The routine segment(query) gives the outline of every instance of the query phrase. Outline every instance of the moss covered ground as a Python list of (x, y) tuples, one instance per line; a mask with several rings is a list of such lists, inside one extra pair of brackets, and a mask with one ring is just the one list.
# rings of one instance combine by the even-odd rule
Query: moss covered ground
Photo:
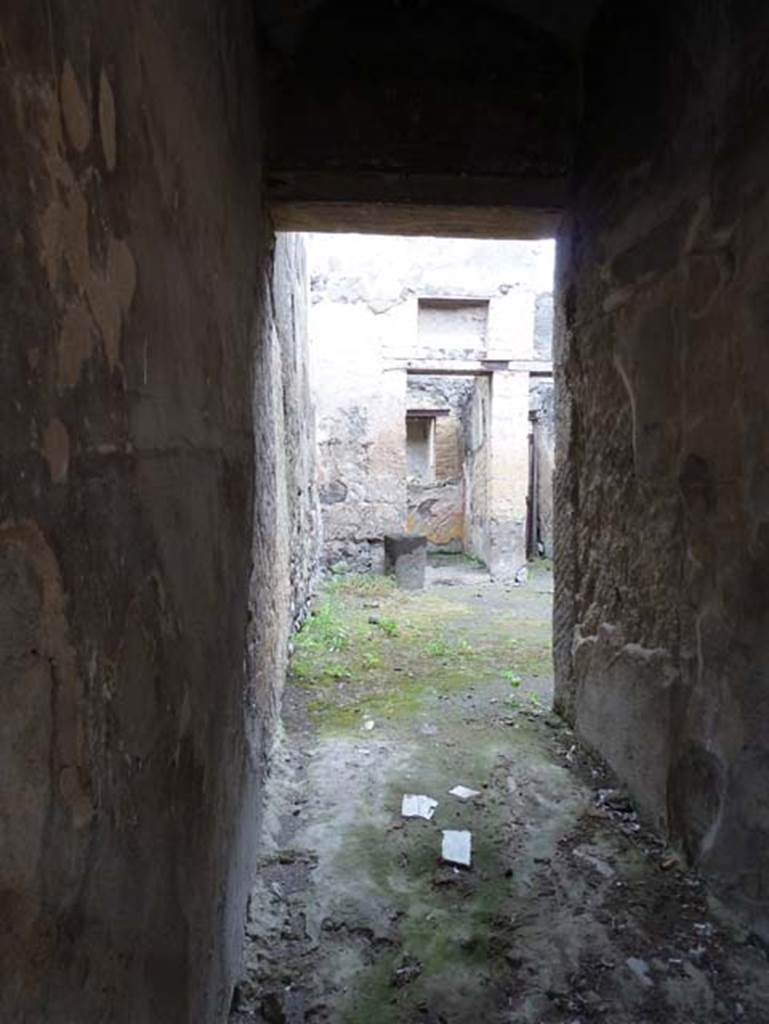
[(324, 731), (353, 729), (364, 717), (395, 724), (428, 707), (437, 697), (462, 690), (470, 683), (477, 686), (503, 682), (508, 684), (511, 705), (529, 700), (547, 703), (552, 672), (549, 611), (545, 600), (519, 614), (503, 602), (489, 607), (480, 591), (462, 586), (460, 596), (439, 585), (418, 594), (398, 591), (386, 577), (334, 576), (323, 588), (313, 611), (296, 640), (290, 679), (309, 691), (309, 708)]
[[(426, 591), (405, 594), (381, 577), (332, 576), (319, 592), (310, 618), (296, 638), (284, 703), (285, 734), (274, 754), (265, 811), (263, 854), (249, 904), (247, 974), (239, 989), (231, 1024), (653, 1024), (765, 1024), (769, 979), (762, 953), (728, 938), (711, 915), (701, 883), (677, 870), (660, 870), (669, 854), (659, 840), (643, 829), (607, 769), (579, 747), (570, 730), (550, 713), (552, 678), (550, 646), (552, 575), (548, 564), (534, 564), (524, 587), (491, 582), (481, 568), (454, 557), (438, 560)], [(472, 868), (463, 871), (441, 862), (441, 831), (454, 828), (472, 832)], [(426, 794), (439, 802), (432, 820), (404, 819), (399, 811), (404, 793)], [(458, 783), (479, 791), (466, 803), (448, 793)], [(639, 980), (627, 964), (645, 962), (651, 984)]]

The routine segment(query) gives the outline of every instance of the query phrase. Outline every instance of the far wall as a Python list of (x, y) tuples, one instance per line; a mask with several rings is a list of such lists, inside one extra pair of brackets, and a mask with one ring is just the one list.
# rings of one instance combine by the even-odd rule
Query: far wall
[[(335, 235), (307, 235), (311, 284), (309, 326), (311, 342), (311, 378), (317, 412), (317, 429), (325, 562), (363, 571), (382, 568), (382, 536), (396, 532), (427, 532), (433, 542), (475, 553), (499, 575), (513, 574), (524, 562), (529, 468), (529, 369), (491, 371), (507, 360), (548, 359), (535, 350), (535, 323), (542, 324), (552, 288), (553, 243)], [(406, 413), (426, 406), (448, 409), (449, 417), (435, 417), (423, 453), (434, 461), (454, 451), (455, 464), (436, 479), (408, 481)], [(441, 402), (419, 386), (427, 377), (406, 374), (407, 363), (421, 360), (428, 366), (452, 360), (483, 367), (485, 375), (465, 382), (461, 400)], [(485, 434), (477, 434), (467, 416), (476, 392), (487, 392)], [(445, 394), (460, 378), (443, 376)], [(436, 484), (438, 493), (419, 492)]]

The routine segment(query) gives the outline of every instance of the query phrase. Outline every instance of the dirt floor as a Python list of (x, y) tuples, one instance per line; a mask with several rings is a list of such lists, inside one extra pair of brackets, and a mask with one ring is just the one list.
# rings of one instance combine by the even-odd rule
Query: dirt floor
[[(550, 657), (551, 575), (545, 562), (531, 569), (526, 585), (504, 587), (464, 560), (446, 558), (430, 572), (429, 588), (407, 595), (380, 578), (339, 577), (325, 587), (297, 641), (284, 705), (284, 732), (274, 753), (262, 856), (249, 906), (246, 977), (237, 990), (230, 1024), (293, 1022), (356, 1024), (507, 1022), (511, 1024), (711, 1024), (765, 1024), (769, 1019), (768, 953), (709, 901), (701, 884), (639, 821), (630, 803), (602, 765), (577, 746), (571, 731), (549, 711), (553, 678)], [(442, 829), (466, 829), (472, 832), (472, 866), (463, 870), (440, 862)], [(401, 817), (402, 795), (423, 793), (439, 802), (431, 821)], [(448, 794), (457, 783), (475, 789), (480, 795), (465, 801)]]

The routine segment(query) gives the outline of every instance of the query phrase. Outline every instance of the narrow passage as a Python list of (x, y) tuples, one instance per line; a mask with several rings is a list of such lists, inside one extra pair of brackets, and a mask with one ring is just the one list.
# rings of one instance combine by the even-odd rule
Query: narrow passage
[[(274, 755), (261, 860), (249, 907), (246, 977), (237, 990), (231, 1022), (369, 1024), (496, 1022), (519, 1024), (765, 1023), (769, 997), (765, 952), (713, 913), (699, 881), (639, 823), (631, 805), (604, 768), (578, 747), (570, 730), (550, 711), (552, 680), (550, 641), (552, 578), (547, 562), (538, 562), (523, 586), (492, 582), (484, 570), (462, 556), (435, 556), (426, 591), (407, 595), (380, 576), (339, 576), (326, 583), (297, 641), (284, 703), (284, 731)], [(472, 832), (472, 864), (465, 870), (441, 861), (442, 829)], [(431, 820), (401, 816), (404, 794), (425, 795), (438, 802)], [(479, 793), (465, 801), (449, 792), (459, 784)]]

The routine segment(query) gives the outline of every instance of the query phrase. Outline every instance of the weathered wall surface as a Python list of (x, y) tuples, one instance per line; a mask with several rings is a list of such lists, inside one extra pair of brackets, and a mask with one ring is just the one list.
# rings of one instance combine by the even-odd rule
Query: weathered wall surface
[(462, 410), (461, 405), (458, 409), (451, 408), (451, 416), (438, 418), (435, 427), (435, 472), (437, 480), (455, 480), (461, 478), (464, 453), (461, 426), (461, 414)]
[[(260, 197), (257, 85), (250, 4), (189, 2), (75, 5), (57, 0), (38, 6), (11, 0), (4, 7), (0, 40), (0, 94), (3, 152), (0, 162), (0, 453), (0, 676), (4, 693), (0, 737), (0, 1018), (12, 1024), (115, 1022), (209, 1022), (223, 1018), (238, 957), (268, 713), (281, 668), (289, 608), (278, 582), (289, 577), (286, 537), (297, 529), (288, 489), (306, 474), (307, 463), (278, 471), (277, 448), (297, 435), (296, 422), (284, 414), (294, 383), (278, 352), (282, 299), (267, 300), (271, 261)], [(300, 605), (308, 568), (296, 566), (293, 602)], [(255, 517), (258, 545), (253, 567), (251, 524)]]
[(476, 378), (472, 395), (465, 408), (464, 423), (465, 462), (463, 471), (465, 518), (464, 541), (465, 550), (485, 563), (496, 578), (513, 578), (526, 563), (527, 496), (529, 487), (529, 372), (496, 371)]
[[(273, 729), (280, 713), (280, 702), (286, 671), (289, 636), (306, 618), (320, 560), (320, 513), (316, 478), (314, 417), (310, 392), (307, 317), (308, 285), (305, 246), (300, 235), (278, 234), (266, 268), (266, 293), (255, 348), (253, 411), (255, 463), (253, 533), (253, 566), (250, 584), (246, 704), (249, 710), (250, 781), (262, 782)], [(246, 844), (251, 848), (259, 835), (253, 812), (259, 812), (259, 788), (251, 799), (253, 809), (246, 809)]]
[[(311, 293), (310, 325), (313, 387), (318, 411), (320, 494), (323, 507), (324, 559), (330, 564), (340, 561), (360, 569), (380, 566), (382, 534), (404, 530), (406, 517), (405, 411), (408, 404), (403, 360), (461, 358), (531, 359), (536, 299), (552, 285), (552, 243), (474, 241), (396, 237), (315, 235), (310, 237)], [(522, 564), (527, 481), (528, 373), (522, 372), (500, 382), (498, 472), (494, 486), (490, 482), (487, 528), (495, 537), (485, 547), (500, 554), (499, 568), (505, 570), (504, 560)], [(454, 493), (429, 496), (423, 500), (446, 499), (425, 509), (425, 522), (433, 509), (447, 526), (453, 510), (460, 514), (458, 485)], [(462, 531), (456, 515), (446, 538), (456, 541)], [(450, 445), (440, 447), (442, 426), (438, 426), (438, 458), (448, 458)], [(479, 501), (475, 510), (476, 529), (480, 529), (480, 509), (486, 507)]]
[(535, 536), (541, 548), (540, 553), (549, 559), (553, 557), (554, 528), (553, 481), (555, 454), (555, 395), (553, 381), (549, 379), (535, 380), (531, 383), (529, 393), (531, 428), (533, 444), (533, 457), (536, 461), (536, 523)]
[(769, 715), (769, 559), (767, 279), (769, 256), (769, 12), (764, 6), (718, 2), (704, 6), (683, 1), (639, 7), (608, 3), (596, 26), (586, 61), (586, 112), (574, 222), (564, 245), (565, 260), (560, 361), (556, 634), (559, 701), (585, 737), (607, 756), (650, 815), (673, 834), (706, 872), (766, 930), (769, 910)]
[(446, 480), (429, 484), (408, 484), (408, 504), (406, 520), (406, 533), (423, 536), (427, 537), (428, 549), (434, 551), (461, 552), (463, 548), (464, 526), (464, 498), (461, 480)]
[[(316, 277), (312, 284), (310, 316), (311, 346), (311, 377), (317, 413), (318, 475), (323, 527), (323, 558), (327, 565), (344, 564), (359, 571), (383, 570), (383, 534), (403, 532), (406, 511), (405, 372), (388, 370), (384, 355), (385, 340), (388, 328), (398, 331), (405, 309), (394, 308), (389, 319), (363, 301), (337, 301), (327, 296)], [(317, 244), (311, 239), (311, 253)]]
[(428, 483), (410, 478), (407, 487), (407, 509), (406, 532), (426, 535), (429, 548), (459, 552), (463, 549), (464, 527), (464, 495), (463, 474), (464, 452), (463, 418), (464, 408), (472, 393), (472, 378), (421, 376), (409, 376), (407, 387), (407, 410), (425, 409), (440, 410), (447, 414), (434, 418), (434, 478)]
[(471, 400), (465, 408), (464, 428), (465, 444), (464, 485), (465, 514), (464, 523), (465, 528), (464, 543), (465, 550), (488, 565), (491, 554), (488, 525), (490, 500), (489, 489), (490, 429), (490, 406), (491, 402), (490, 381), (488, 376), (481, 376), (474, 380)]
[(489, 555), (487, 563), (493, 575), (502, 578), (511, 578), (526, 562), (526, 542), (527, 498), (529, 479), (529, 424), (528, 420), (529, 376), (526, 372), (501, 371), (493, 373), (490, 383), (491, 390), (488, 470), (489, 474), (487, 541)]
[[(311, 390), (308, 327), (309, 284), (306, 249), (302, 235), (280, 234), (276, 237), (274, 259), (270, 274), (271, 323), (265, 325), (270, 334), (270, 348), (280, 366), (280, 380), (271, 383), (269, 393), (273, 408), (270, 420), (276, 424), (275, 448), (285, 482), (285, 494), (281, 494), (276, 518), (280, 529), (282, 543), (286, 544), (289, 570), (286, 576), (290, 589), (287, 601), (282, 601), (280, 607), (288, 609), (291, 628), (299, 626), (306, 616), (320, 561), (321, 523), (317, 482), (315, 413)], [(274, 578), (284, 570), (282, 562), (269, 570)], [(288, 530), (284, 532), (283, 506), (287, 512)]]

